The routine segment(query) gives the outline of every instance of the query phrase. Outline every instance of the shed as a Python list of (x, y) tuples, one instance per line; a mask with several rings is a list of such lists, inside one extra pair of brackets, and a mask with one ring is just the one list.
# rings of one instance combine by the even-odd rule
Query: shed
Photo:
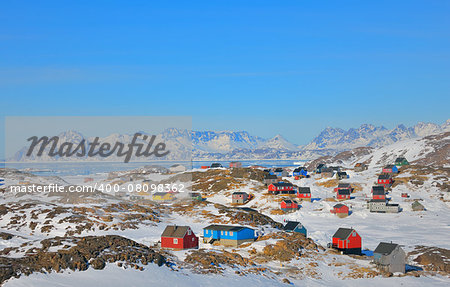
[(303, 234), (306, 238), (307, 234), (307, 231), (305, 227), (299, 222), (295, 221), (289, 221), (285, 224), (287, 225), (284, 225), (283, 230), (289, 232), (295, 232)]
[(390, 273), (400, 272), (405, 273), (406, 261), (406, 254), (400, 246), (400, 245), (392, 243), (381, 242), (374, 251), (374, 262), (378, 268), (386, 272), (392, 272)]
[(299, 209), (299, 206), (297, 202), (293, 200), (288, 199), (281, 201), (280, 206), (281, 210), (288, 212), (290, 212), (295, 211)]
[(339, 217), (343, 218), (348, 216), (349, 214), (349, 207), (343, 204), (339, 203), (335, 205), (334, 205), (332, 210), (329, 212), (333, 213)]
[(165, 229), (161, 236), (161, 248), (165, 248), (177, 250), (187, 249), (194, 248), (198, 248), (198, 238), (193, 232), (189, 226), (168, 225)]
[(234, 192), (232, 195), (232, 203), (237, 204), (243, 204), (247, 201), (249, 197), (248, 193), (244, 192)]
[(297, 196), (297, 198), (307, 201), (311, 201), (311, 192), (310, 187), (298, 187)]
[(343, 252), (345, 254), (357, 254), (357, 255), (361, 254), (362, 239), (355, 229), (351, 228), (339, 228), (335, 233), (332, 238), (332, 247), (338, 250)]

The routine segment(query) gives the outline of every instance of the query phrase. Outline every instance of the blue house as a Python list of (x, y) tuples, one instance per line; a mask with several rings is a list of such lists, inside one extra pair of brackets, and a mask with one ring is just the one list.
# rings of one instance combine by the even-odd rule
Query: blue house
[(294, 168), (293, 175), (294, 176), (302, 176), (306, 177), (307, 175), (307, 169), (304, 167), (299, 167), (295, 169)]
[(295, 232), (300, 233), (305, 235), (306, 238), (307, 234), (307, 231), (305, 227), (299, 222), (293, 221), (288, 221), (284, 227), (283, 228), (284, 231), (291, 232)]
[(245, 242), (251, 242), (255, 240), (255, 231), (254, 229), (242, 226), (222, 225), (209, 225), (203, 229), (203, 239), (205, 243), (212, 243), (216, 241), (225, 246), (232, 246), (236, 247)]

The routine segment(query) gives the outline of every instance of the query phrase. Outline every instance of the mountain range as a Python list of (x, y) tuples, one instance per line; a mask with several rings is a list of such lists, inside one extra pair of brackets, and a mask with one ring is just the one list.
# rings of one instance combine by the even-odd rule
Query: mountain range
[[(364, 146), (375, 147), (382, 147), (406, 139), (412, 139), (450, 131), (450, 119), (441, 125), (421, 122), (411, 127), (399, 125), (390, 130), (382, 126), (378, 127), (370, 124), (364, 124), (357, 128), (344, 129), (327, 127), (306, 146), (299, 146), (290, 142), (280, 135), (267, 139), (251, 135), (245, 131), (223, 131), (219, 132), (209, 131), (190, 131), (173, 128), (167, 129), (157, 135), (156, 142), (163, 141), (171, 152), (167, 159), (172, 160), (187, 160), (191, 157), (195, 160), (222, 160), (245, 159), (294, 159), (307, 160), (326, 155), (334, 155), (342, 151)], [(84, 138), (87, 144), (92, 142), (93, 138), (86, 138), (80, 133), (76, 131), (68, 131), (58, 135), (61, 142), (71, 142), (78, 145)], [(131, 141), (133, 135), (112, 134), (99, 140), (113, 145), (117, 142), (127, 143)], [(25, 156), (27, 148), (23, 146), (9, 161), (36, 161), (36, 151), (29, 157)], [(58, 157), (40, 157), (40, 161), (56, 161)], [(81, 160), (105, 160), (99, 157), (91, 158), (86, 157)], [(112, 156), (107, 158), (108, 161), (122, 160), (117, 157)], [(80, 160), (79, 158), (70, 157), (63, 160)], [(139, 160), (132, 156), (133, 161)], [(140, 139), (139, 143), (145, 143)]]

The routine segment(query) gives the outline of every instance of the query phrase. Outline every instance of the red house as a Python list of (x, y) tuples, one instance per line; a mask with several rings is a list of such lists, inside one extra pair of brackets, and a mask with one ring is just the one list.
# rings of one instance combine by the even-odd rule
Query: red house
[(272, 194), (295, 194), (294, 187), (291, 183), (283, 182), (279, 182), (277, 183), (273, 183), (268, 185), (268, 192)]
[(362, 239), (358, 233), (354, 229), (350, 228), (351, 229), (345, 228), (339, 228), (333, 236), (332, 241), (332, 248), (336, 249), (343, 252), (345, 254), (357, 254), (357, 255), (361, 254)]
[(382, 185), (385, 188), (387, 188), (391, 186), (393, 182), (392, 176), (389, 174), (380, 174), (377, 181), (378, 185)]
[(294, 211), (299, 209), (299, 207), (298, 203), (292, 200), (283, 200), (280, 204), (280, 206), (281, 210), (286, 211)]
[(339, 182), (338, 187), (334, 188), (334, 192), (338, 192), (338, 190), (343, 189), (348, 189), (352, 192), (353, 192), (353, 188), (350, 183), (340, 183)]
[(349, 212), (349, 207), (343, 204), (339, 203), (339, 204), (334, 205), (332, 210), (330, 210), (330, 212), (340, 217), (344, 217), (348, 216)]
[(240, 168), (242, 167), (242, 163), (237, 161), (232, 161), (234, 162), (230, 162), (229, 167), (232, 168)]
[(298, 188), (297, 197), (300, 199), (308, 201), (311, 201), (311, 194), (310, 187), (300, 187)]
[(169, 249), (178, 250), (194, 248), (198, 248), (198, 238), (193, 232), (189, 226), (184, 226), (168, 225), (165, 229), (161, 236), (161, 248), (165, 248)]
[(394, 165), (388, 165), (384, 167), (383, 166), (382, 171), (383, 173), (392, 174), (397, 174), (398, 172), (398, 168)]
[(385, 191), (384, 186), (373, 186), (372, 189), (372, 199), (376, 200), (383, 199), (383, 200), (386, 199), (386, 195)]
[(337, 192), (336, 198), (340, 200), (343, 200), (350, 199), (351, 190), (349, 189), (339, 189)]

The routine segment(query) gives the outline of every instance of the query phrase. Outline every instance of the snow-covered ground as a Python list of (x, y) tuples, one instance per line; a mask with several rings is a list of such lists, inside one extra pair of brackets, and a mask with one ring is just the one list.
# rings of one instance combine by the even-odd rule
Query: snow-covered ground
[[(30, 243), (27, 247), (13, 251), (7, 256), (14, 257), (24, 256), (27, 248), (40, 246), (40, 240), (56, 236), (64, 236), (75, 224), (64, 220), (85, 207), (85, 220), (93, 223), (93, 227), (84, 229), (78, 236), (116, 234), (152, 247), (159, 239), (167, 224), (189, 225), (197, 235), (202, 235), (202, 229), (216, 218), (226, 221), (225, 215), (219, 213), (214, 203), (231, 207), (230, 194), (235, 191), (243, 191), (253, 194), (254, 198), (243, 206), (255, 209), (278, 222), (289, 220), (299, 221), (308, 229), (308, 236), (324, 248), (339, 227), (354, 227), (362, 237), (364, 249), (374, 250), (380, 241), (398, 243), (408, 252), (421, 245), (450, 249), (450, 204), (447, 193), (437, 186), (446, 179), (436, 179), (434, 175), (420, 175), (425, 178), (420, 185), (399, 182), (388, 194), (392, 203), (399, 203), (403, 211), (397, 214), (386, 214), (370, 213), (365, 204), (371, 195), (370, 191), (383, 165), (390, 163), (399, 155), (404, 156), (411, 162), (427, 155), (431, 150), (425, 141), (415, 139), (400, 142), (375, 150), (364, 156), (348, 159), (338, 164), (346, 168), (352, 168), (356, 162), (369, 162), (369, 169), (358, 173), (348, 169), (349, 179), (341, 181), (356, 184), (359, 188), (345, 204), (351, 207), (351, 215), (342, 219), (329, 212), (337, 202), (324, 200), (334, 196), (333, 187), (322, 186), (330, 179), (322, 179), (315, 175), (304, 179), (296, 180), (291, 177), (283, 178), (299, 186), (311, 187), (313, 202), (302, 202), (300, 210), (287, 214), (278, 214), (274, 211), (279, 209), (278, 197), (266, 195), (266, 188), (259, 182), (250, 179), (237, 188), (215, 192), (206, 192), (208, 204), (201, 205), (202, 210), (191, 210), (184, 213), (183, 206), (172, 209), (171, 203), (151, 206), (159, 220), (143, 220), (136, 223), (137, 228), (112, 228), (126, 222), (124, 214), (142, 214), (138, 211), (119, 210), (116, 206), (111, 210), (105, 208), (123, 202), (130, 204), (135, 203), (108, 195), (95, 197), (93, 202), (72, 203), (42, 194), (15, 195), (4, 193), (0, 203), (15, 209), (0, 217), (0, 231), (16, 235), (11, 239), (0, 239), (0, 250), (10, 247), (20, 247), (25, 243)], [(328, 265), (335, 260), (345, 263), (371, 268), (370, 260), (356, 259), (347, 256), (318, 253), (321, 257), (315, 268), (319, 276), (289, 276), (285, 268), (290, 267), (305, 268), (311, 259), (295, 259), (283, 267), (277, 262), (269, 262), (263, 265), (273, 271), (263, 275), (248, 274), (244, 276), (238, 275), (229, 267), (223, 274), (196, 274), (191, 269), (178, 266), (175, 270), (146, 264), (144, 272), (109, 264), (101, 271), (91, 269), (75, 272), (67, 270), (61, 273), (52, 272), (48, 274), (37, 273), (8, 281), (4, 286), (142, 286), (146, 285), (169, 286), (281, 286), (284, 278), (299, 286), (355, 286), (359, 285), (372, 286), (405, 285), (414, 286), (433, 285), (449, 286), (450, 278), (437, 275), (393, 277), (389, 278), (381, 277), (343, 280), (339, 272), (350, 272), (349, 267), (336, 268)], [(261, 253), (265, 246), (276, 243), (277, 239), (268, 239), (234, 250), (245, 257), (249, 257), (249, 251), (253, 248)], [(55, 179), (38, 176), (23, 176), (19, 178), (7, 178), (7, 184), (16, 184), (20, 181), (47, 184)], [(84, 176), (72, 175), (56, 179), (59, 185), (84, 184)], [(116, 179), (108, 179), (108, 173), (90, 176), (95, 183), (111, 183)], [(426, 211), (411, 211), (411, 199), (417, 199), (425, 206)], [(154, 181), (166, 180), (173, 175), (152, 174), (142, 178)], [(200, 248), (232, 251), (236, 248), (225, 248), (204, 244), (200, 239)], [(189, 251), (171, 252), (181, 263)], [(57, 207), (66, 208), (51, 219), (49, 224), (49, 212)], [(267, 226), (256, 226), (257, 231), (264, 229), (265, 234), (276, 232), (274, 228)], [(398, 179), (415, 176), (408, 170), (398, 175)], [(49, 232), (42, 231), (41, 227), (53, 225)], [(101, 221), (104, 215), (112, 216), (111, 221)], [(36, 222), (37, 229), (30, 228), (30, 221)], [(400, 196), (406, 191), (411, 197), (407, 199)], [(204, 172), (208, 177), (208, 170), (199, 169), (194, 172)], [(409, 258), (409, 263), (414, 265), (413, 258)], [(120, 182), (122, 187), (130, 183)], [(102, 224), (109, 228), (98, 228)], [(26, 203), (34, 203), (25, 207)]]

